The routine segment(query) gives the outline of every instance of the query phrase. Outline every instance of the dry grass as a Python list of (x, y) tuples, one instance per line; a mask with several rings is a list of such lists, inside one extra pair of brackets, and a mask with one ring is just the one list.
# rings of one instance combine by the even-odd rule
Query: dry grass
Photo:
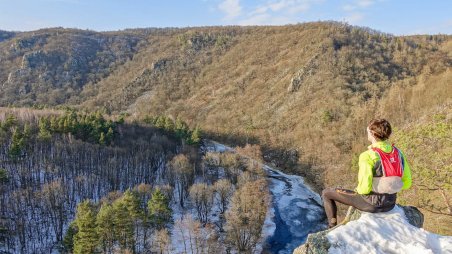
[(56, 116), (60, 115), (64, 113), (64, 111), (51, 109), (47, 109), (43, 110), (27, 108), (12, 108), (0, 107), (0, 122), (3, 122), (10, 115), (14, 115), (19, 121), (24, 122), (31, 122), (38, 123), (39, 119), (42, 117), (52, 116)]

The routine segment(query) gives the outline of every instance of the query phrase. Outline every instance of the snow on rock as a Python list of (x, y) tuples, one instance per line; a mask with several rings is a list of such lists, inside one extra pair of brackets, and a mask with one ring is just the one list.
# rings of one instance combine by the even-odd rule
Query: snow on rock
[(353, 253), (414, 253), (452, 253), (452, 236), (442, 236), (431, 233), (421, 228), (417, 228), (409, 223), (402, 208), (396, 206), (393, 210), (383, 213), (368, 213), (362, 212), (361, 216), (358, 220), (350, 222), (331, 231), (326, 235), (331, 245), (328, 252), (332, 254)]
[(396, 206), (393, 210), (383, 213), (369, 213), (361, 212), (351, 207), (350, 208), (345, 220), (342, 224), (334, 228), (309, 235), (307, 242), (303, 245), (294, 250), (293, 254), (311, 254), (330, 253), (334, 254), (351, 253), (379, 254), (394, 253), (400, 254), (409, 253), (427, 253), (441, 254), (452, 253), (452, 236), (443, 236), (431, 233), (421, 228), (423, 223), (423, 215), (417, 208), (408, 206)]

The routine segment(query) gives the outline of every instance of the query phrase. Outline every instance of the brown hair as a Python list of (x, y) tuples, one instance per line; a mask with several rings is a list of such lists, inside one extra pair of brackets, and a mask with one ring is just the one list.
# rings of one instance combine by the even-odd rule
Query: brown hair
[(385, 119), (374, 119), (369, 122), (368, 127), (372, 135), (376, 138), (380, 140), (384, 140), (388, 139), (392, 132), (392, 129), (390, 123)]

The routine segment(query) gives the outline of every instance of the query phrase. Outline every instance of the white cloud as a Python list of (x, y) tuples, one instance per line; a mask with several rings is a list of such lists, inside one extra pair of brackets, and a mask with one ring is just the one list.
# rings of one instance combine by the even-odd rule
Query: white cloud
[(259, 14), (253, 15), (243, 20), (239, 21), (239, 25), (262, 25), (267, 24), (267, 22), (271, 17), (270, 15), (263, 13), (265, 14)]
[(274, 0), (262, 5), (257, 7), (246, 16), (243, 20), (239, 21), (239, 24), (246, 25), (280, 25), (297, 22), (300, 18), (295, 16), (300, 13), (305, 12), (310, 9), (313, 4), (323, 2), (323, 0)]
[(254, 11), (251, 11), (249, 15), (257, 15), (266, 13), (270, 11), (275, 12), (281, 11), (282, 10), (286, 8), (294, 2), (293, 0), (290, 1), (286, 0), (278, 0), (280, 1), (275, 1), (267, 3), (267, 4), (256, 7)]
[(294, 4), (292, 3), (296, 1), (292, 1), (282, 0), (275, 2), (268, 5), (268, 6), (272, 11), (276, 12), (288, 7), (288, 6)]
[(225, 19), (227, 20), (231, 20), (241, 15), (242, 8), (240, 4), (240, 0), (225, 0), (218, 5), (219, 10), (220, 10), (226, 14)]
[(245, 7), (245, 5), (241, 5), (240, 0), (222, 0), (220, 4), (216, 7), (225, 14), (224, 20), (228, 22), (243, 25), (279, 25), (300, 22), (300, 14), (308, 11), (314, 4), (318, 4), (323, 2), (326, 0), (269, 0), (259, 5), (254, 5)]
[(267, 14), (262, 14), (258, 15), (255, 15), (241, 21), (237, 24), (242, 25), (283, 25), (291, 23), (292, 23), (296, 22), (290, 18), (286, 17), (278, 16), (274, 16)]
[(349, 3), (342, 6), (342, 10), (346, 11), (346, 16), (342, 19), (346, 22), (356, 25), (360, 22), (365, 18), (365, 16), (362, 12), (369, 7), (374, 4), (378, 1), (380, 2), (384, 0), (355, 0), (351, 3)]
[(255, 9), (255, 10), (250, 13), (250, 15), (254, 15), (263, 14), (267, 12), (268, 11), (268, 7), (266, 6), (262, 6)]
[(346, 11), (352, 11), (356, 9), (356, 6), (355, 5), (347, 4), (343, 6), (342, 9)]
[(270, 10), (274, 12), (283, 11), (285, 11), (291, 13), (296, 13), (308, 10), (311, 6), (313, 4), (316, 2), (322, 2), (318, 0), (278, 0), (280, 1), (271, 2), (265, 6), (266, 10)]
[(357, 3), (358, 6), (363, 7), (367, 7), (375, 3), (374, 2), (373, 0), (358, 0)]
[(295, 6), (289, 9), (289, 13), (291, 14), (295, 14), (307, 11), (311, 6), (310, 4), (305, 2), (306, 3), (301, 3), (297, 6)]
[(347, 12), (354, 11), (357, 9), (364, 9), (374, 4), (375, 4), (375, 0), (356, 0), (352, 3), (346, 4), (342, 6), (342, 9)]
[(349, 15), (345, 17), (344, 16), (344, 21), (348, 22), (348, 23), (356, 25), (358, 23), (364, 19), (364, 15), (361, 13), (353, 13)]

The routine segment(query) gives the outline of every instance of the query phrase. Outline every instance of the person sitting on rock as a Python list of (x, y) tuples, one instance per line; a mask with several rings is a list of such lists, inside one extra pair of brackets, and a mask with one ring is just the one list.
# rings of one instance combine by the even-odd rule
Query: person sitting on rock
[(393, 145), (389, 144), (387, 141), (392, 131), (390, 123), (384, 119), (374, 119), (369, 122), (367, 129), (368, 139), (371, 143), (367, 151), (360, 154), (359, 159), (358, 185), (354, 191), (340, 188), (328, 188), (322, 191), (322, 196), (325, 210), (330, 228), (337, 225), (337, 210), (336, 201), (356, 208), (361, 211), (374, 213), (391, 211), (396, 203), (397, 192), (410, 188), (411, 184), (411, 171), (405, 157), (401, 151)]

